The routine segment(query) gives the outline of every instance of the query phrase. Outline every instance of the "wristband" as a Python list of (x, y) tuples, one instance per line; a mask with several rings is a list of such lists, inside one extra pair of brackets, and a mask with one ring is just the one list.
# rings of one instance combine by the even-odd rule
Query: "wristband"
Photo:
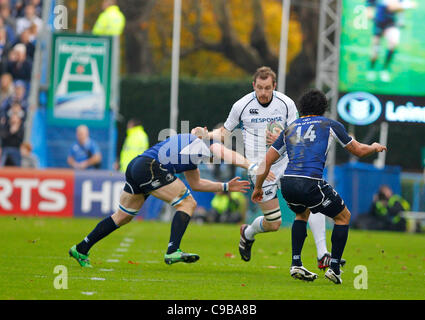
[(223, 183), (222, 185), (223, 191), (226, 191), (224, 192), (228, 191), (229, 187), (228, 183)]

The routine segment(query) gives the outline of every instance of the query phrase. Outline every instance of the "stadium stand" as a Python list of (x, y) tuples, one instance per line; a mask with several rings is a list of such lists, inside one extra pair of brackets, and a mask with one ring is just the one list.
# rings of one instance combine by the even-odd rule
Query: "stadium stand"
[[(25, 124), (29, 107), (28, 100), (32, 68), (32, 60), (34, 53), (37, 34), (40, 30), (41, 26), (41, 2), (36, 0), (20, 1), (19, 2), (7, 0), (1, 2), (0, 7), (0, 98), (0, 128), (2, 144), (2, 149), (7, 141), (7, 137), (13, 134), (11, 119), (20, 118), (22, 128)], [(19, 136), (15, 142), (19, 144), (23, 142), (23, 136)], [(6, 158), (5, 165), (15, 163)]]

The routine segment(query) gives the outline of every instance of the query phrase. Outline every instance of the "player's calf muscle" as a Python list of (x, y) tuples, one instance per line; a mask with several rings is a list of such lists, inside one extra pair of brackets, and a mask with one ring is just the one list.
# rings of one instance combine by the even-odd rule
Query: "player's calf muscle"
[(275, 221), (267, 221), (265, 218), (263, 221), (263, 226), (265, 231), (278, 231), (280, 227), (281, 223), (281, 219), (279, 219)]

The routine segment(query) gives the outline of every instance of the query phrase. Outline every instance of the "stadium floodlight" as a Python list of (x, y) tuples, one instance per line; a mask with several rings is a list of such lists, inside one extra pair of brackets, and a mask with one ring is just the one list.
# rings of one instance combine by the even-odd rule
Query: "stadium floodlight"
[(76, 32), (78, 33), (82, 33), (84, 28), (84, 18), (85, 4), (85, 0), (78, 0), (77, 11), (77, 17)]
[(286, 68), (287, 54), (288, 38), (288, 34), (290, 14), (291, 0), (283, 0), (282, 5), (282, 20), (281, 24), (280, 45), (279, 61), (278, 72), (278, 78), (277, 85), (278, 91), (284, 93), (286, 88)]
[[(330, 107), (330, 113), (329, 118), (333, 119), (337, 119), (337, 106), (338, 94), (339, 72), (340, 46), (341, 23), (342, 5), (340, 0), (320, 0), (319, 26), (318, 43), (316, 74), (316, 88), (323, 91), (326, 95), (328, 99)], [(330, 184), (334, 184), (334, 168), (336, 160), (336, 147), (333, 143), (329, 150), (328, 161), (328, 175), (327, 179)]]
[(177, 131), (178, 109), (178, 96), (179, 74), (180, 47), (180, 40), (181, 18), (181, 0), (174, 0), (174, 8), (173, 27), (172, 50), (172, 59), (171, 82), (170, 112), (170, 129)]

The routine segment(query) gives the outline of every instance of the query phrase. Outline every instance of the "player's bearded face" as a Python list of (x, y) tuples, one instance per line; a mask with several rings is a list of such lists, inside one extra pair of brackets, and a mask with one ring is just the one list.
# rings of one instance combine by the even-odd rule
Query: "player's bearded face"
[(266, 79), (257, 78), (253, 85), (258, 101), (262, 104), (265, 104), (271, 101), (273, 92), (276, 86), (276, 83), (274, 83), (272, 77), (269, 77)]

